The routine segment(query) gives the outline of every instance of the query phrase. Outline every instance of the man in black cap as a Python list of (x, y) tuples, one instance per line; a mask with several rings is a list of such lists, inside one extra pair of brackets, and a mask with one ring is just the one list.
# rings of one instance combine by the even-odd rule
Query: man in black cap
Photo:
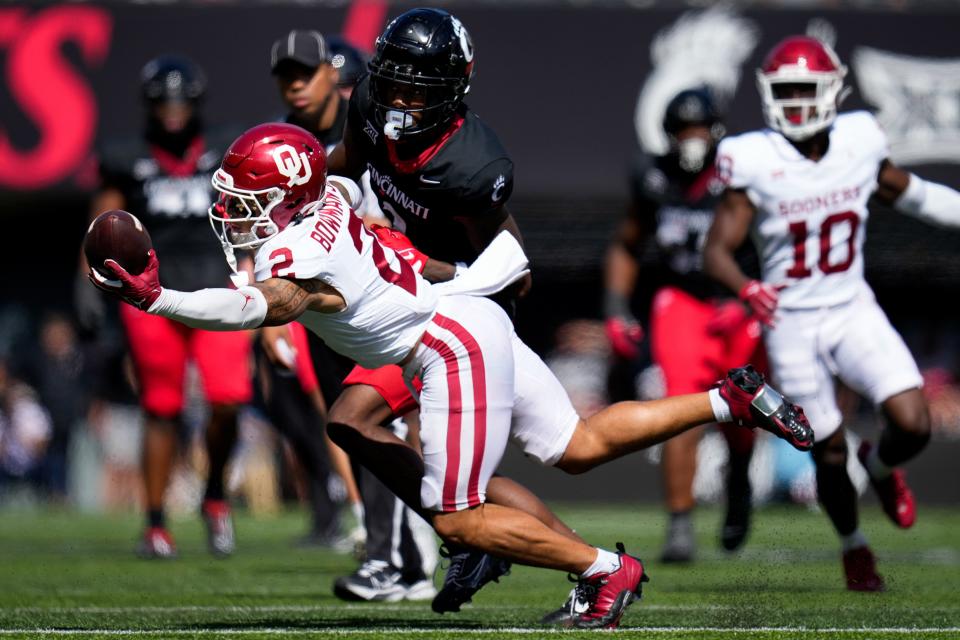
[(281, 96), (289, 111), (285, 118), (286, 122), (300, 126), (316, 136), (320, 142), (326, 146), (333, 145), (341, 139), (348, 106), (338, 90), (339, 73), (333, 62), (333, 55), (324, 37), (317, 31), (294, 30), (275, 42), (271, 49), (271, 71), (277, 81)]
[[(362, 514), (367, 534), (364, 551), (366, 560), (353, 574), (337, 579), (334, 591), (341, 598), (351, 600), (416, 600), (432, 598), (435, 592), (430, 576), (437, 559), (431, 532), (423, 539), (419, 518), (365, 468), (354, 467), (363, 506), (354, 510)], [(281, 97), (288, 109), (284, 121), (305, 128), (330, 150), (341, 139), (346, 120), (349, 94), (365, 73), (365, 55), (339, 37), (326, 38), (315, 31), (293, 30), (273, 44), (271, 51), (271, 70), (277, 81)], [(307, 331), (310, 355), (326, 406), (330, 406), (342, 390), (342, 382), (354, 365), (331, 351)], [(283, 358), (282, 343), (294, 341), (286, 327), (264, 327), (261, 337), (260, 352), (268, 357), (273, 394), (279, 392), (294, 396), (300, 393), (296, 380)], [(317, 507), (321, 501), (314, 497), (314, 538), (323, 545), (340, 542), (331, 534), (336, 522), (324, 525), (327, 509)], [(375, 197), (370, 193), (368, 180), (364, 178), (365, 202), (359, 213), (383, 222)], [(290, 425), (277, 425), (293, 440), (306, 441), (323, 435), (323, 429), (315, 421), (316, 429), (308, 434), (290, 434)], [(348, 482), (348, 497), (352, 502), (356, 493), (349, 485), (352, 475), (348, 462), (345, 469), (337, 463), (337, 448), (331, 454), (334, 467)], [(383, 425), (403, 436), (408, 428), (402, 419)], [(317, 449), (297, 446), (300, 457), (311, 457)], [(348, 539), (357, 540), (355, 531)], [(312, 481), (315, 487), (319, 479), (314, 477)]]

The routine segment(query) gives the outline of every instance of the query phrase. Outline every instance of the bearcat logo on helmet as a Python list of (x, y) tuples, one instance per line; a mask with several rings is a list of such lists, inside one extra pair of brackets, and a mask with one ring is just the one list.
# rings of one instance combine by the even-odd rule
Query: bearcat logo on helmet
[[(301, 151), (298, 155), (296, 150), (291, 145), (285, 144), (277, 147), (272, 151), (272, 155), (276, 163), (278, 171), (282, 176), (288, 178), (287, 185), (289, 187), (305, 184), (311, 179), (312, 172), (307, 154)], [(304, 171), (303, 175), (300, 174)]]
[(468, 33), (460, 21), (455, 17), (451, 15), (451, 21), (454, 27), (454, 31), (459, 39), (461, 47), (463, 51), (465, 60), (469, 63), (473, 61), (474, 52)]

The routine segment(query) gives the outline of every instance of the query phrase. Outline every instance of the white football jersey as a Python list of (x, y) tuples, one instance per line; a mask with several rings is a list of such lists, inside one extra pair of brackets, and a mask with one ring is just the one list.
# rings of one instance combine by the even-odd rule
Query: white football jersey
[(724, 139), (718, 148), (717, 165), (720, 176), (730, 188), (743, 189), (758, 210), (750, 231), (760, 256), (763, 281), (775, 285), (784, 285), (778, 302), (781, 308), (810, 308), (835, 305), (851, 300), (865, 286), (863, 250), (868, 212), (867, 201), (876, 188), (880, 163), (890, 155), (886, 137), (873, 115), (863, 111), (840, 114), (830, 130), (828, 152), (818, 163), (807, 159), (780, 133), (767, 129)]
[(337, 313), (305, 312), (298, 320), (319, 336), (334, 350), (367, 368), (376, 368), (401, 361), (417, 343), (434, 313), (438, 302), (437, 293), (407, 262), (399, 258), (391, 249), (383, 247), (365, 227), (338, 189), (328, 186), (324, 199), (314, 203), (300, 222), (291, 224), (260, 247), (256, 253), (255, 276), (258, 282), (277, 276), (301, 280), (318, 279), (335, 288), (344, 298), (347, 308)]

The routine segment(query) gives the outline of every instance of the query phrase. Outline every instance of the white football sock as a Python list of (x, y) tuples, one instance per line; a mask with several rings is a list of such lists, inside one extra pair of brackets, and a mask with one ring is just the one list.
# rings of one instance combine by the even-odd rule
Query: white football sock
[(612, 552), (597, 548), (597, 558), (589, 568), (580, 575), (585, 578), (601, 573), (612, 573), (620, 568), (620, 559), (617, 553)]
[(868, 544), (867, 540), (860, 530), (858, 529), (846, 536), (841, 536), (842, 550), (845, 553), (851, 550), (867, 546)]
[(710, 389), (708, 394), (715, 418), (718, 423), (731, 422), (733, 419), (728, 403), (724, 400), (720, 394), (719, 389)]
[(879, 446), (874, 446), (870, 451), (865, 461), (865, 465), (870, 476), (875, 480), (883, 480), (891, 475), (893, 468), (882, 462), (879, 457)]

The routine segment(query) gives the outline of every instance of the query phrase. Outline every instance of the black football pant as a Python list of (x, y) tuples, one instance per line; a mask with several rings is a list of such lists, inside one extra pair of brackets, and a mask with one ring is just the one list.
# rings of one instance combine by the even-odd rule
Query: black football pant
[[(435, 544), (431, 533), (426, 540), (416, 538), (411, 519), (420, 517), (410, 509), (371, 472), (363, 466), (354, 462), (353, 469), (359, 486), (364, 508), (364, 524), (367, 530), (366, 553), (368, 559), (385, 561), (402, 570), (404, 582), (411, 583), (424, 579), (426, 572), (432, 572), (434, 566), (425, 566), (425, 556), (434, 557), (431, 551), (421, 550), (419, 544)], [(384, 427), (392, 429), (401, 438), (405, 437), (405, 428), (402, 424), (395, 426), (396, 422)]]

